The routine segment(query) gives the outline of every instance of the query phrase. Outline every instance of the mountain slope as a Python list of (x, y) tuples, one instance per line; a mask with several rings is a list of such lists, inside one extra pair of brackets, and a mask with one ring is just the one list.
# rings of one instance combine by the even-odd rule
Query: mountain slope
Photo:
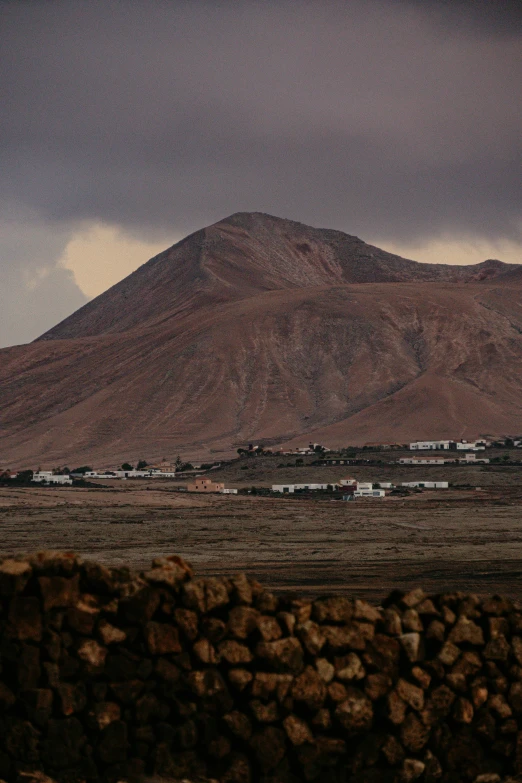
[(410, 438), (521, 431), (522, 320), (511, 325), (504, 316), (481, 304), (478, 286), (383, 284), (305, 289), (291, 292), (272, 292), (179, 319), (175, 324), (121, 335), (54, 342), (41, 342), (4, 352), (1, 383), (5, 402), (0, 415), (0, 445), (4, 454), (33, 461), (45, 455), (52, 462), (116, 459), (169, 456), (180, 450), (202, 455), (213, 449), (232, 449), (252, 439), (274, 442), (314, 433), (336, 444), (381, 439), (406, 440)]
[(132, 274), (49, 331), (39, 339), (62, 339), (122, 332), (162, 317), (169, 317), (198, 308), (251, 297), (265, 291), (349, 283), (424, 281), (470, 281), (494, 278), (511, 267), (498, 261), (463, 267), (427, 264), (407, 260), (367, 244), (356, 237), (337, 231), (313, 228), (296, 222), (258, 213), (238, 213), (191, 235), (149, 261)]
[(522, 295), (517, 268), (491, 261), (474, 267), (425, 266), (386, 253), (338, 232), (322, 231), (265, 216), (240, 214), (194, 235), (158, 257), (32, 344), (0, 350), (0, 464), (11, 466), (84, 462), (103, 464), (176, 455), (203, 457), (211, 453), (229, 453), (249, 441), (304, 443), (310, 436), (335, 446), (381, 440), (511, 434), (522, 432)]

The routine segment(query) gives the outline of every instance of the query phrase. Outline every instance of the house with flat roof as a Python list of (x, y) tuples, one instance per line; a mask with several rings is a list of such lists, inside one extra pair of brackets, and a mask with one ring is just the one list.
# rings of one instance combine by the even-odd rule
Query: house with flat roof
[(207, 478), (196, 479), (187, 485), (187, 491), (191, 492), (206, 493), (221, 493), (225, 488), (224, 483), (219, 482), (215, 482)]
[(41, 483), (53, 484), (60, 485), (72, 485), (73, 481), (69, 475), (63, 475), (55, 474), (51, 471), (38, 471), (33, 473), (32, 482)]
[(355, 497), (376, 497), (381, 498), (385, 497), (385, 493), (384, 489), (376, 489), (370, 488), (372, 489), (358, 489), (353, 493)]
[(445, 489), (449, 488), (449, 483), (446, 481), (416, 481), (412, 482), (403, 482), (402, 485), (403, 487), (414, 488), (439, 489)]
[(456, 446), (455, 442), (450, 440), (435, 440), (431, 441), (419, 441), (410, 443), (409, 450), (445, 450), (454, 449)]
[(414, 457), (405, 457), (399, 459), (399, 464), (406, 465), (442, 465), (453, 462), (456, 460), (450, 459), (440, 456), (436, 457), (430, 456), (416, 456)]
[(289, 493), (294, 493), (297, 491), (314, 491), (327, 490), (328, 488), (332, 488), (333, 484), (319, 483), (310, 483), (306, 484), (299, 484), (277, 485), (272, 485), (272, 492)]

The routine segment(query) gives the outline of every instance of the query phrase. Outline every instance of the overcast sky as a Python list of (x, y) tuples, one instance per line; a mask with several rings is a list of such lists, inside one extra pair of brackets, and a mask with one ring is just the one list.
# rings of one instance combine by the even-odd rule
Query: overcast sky
[(31, 340), (155, 254), (188, 233), (236, 211), (257, 210), (347, 232), (418, 260), (471, 264), (492, 257), (522, 263), (522, 14), (519, 2), (399, 0), (316, 0), (211, 0), (110, 0), (55, 0), (0, 2), (0, 347)]

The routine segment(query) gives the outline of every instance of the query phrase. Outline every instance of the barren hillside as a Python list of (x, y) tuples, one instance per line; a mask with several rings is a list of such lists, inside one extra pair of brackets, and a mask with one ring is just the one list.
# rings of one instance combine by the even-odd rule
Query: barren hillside
[(388, 254), (340, 232), (323, 231), (258, 214), (238, 214), (190, 237), (151, 261), (32, 344), (0, 351), (0, 463), (13, 465), (116, 461), (127, 459), (226, 454), (249, 441), (301, 443), (311, 436), (332, 445), (428, 437), (522, 433), (522, 292), (518, 268), (491, 261), (472, 267), (424, 265)]

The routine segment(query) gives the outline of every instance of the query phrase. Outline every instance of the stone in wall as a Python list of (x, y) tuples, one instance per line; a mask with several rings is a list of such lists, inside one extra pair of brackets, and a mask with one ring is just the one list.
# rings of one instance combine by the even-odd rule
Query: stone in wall
[(427, 597), (421, 590), (392, 593), (380, 608), (342, 595), (312, 600), (275, 595), (244, 575), (199, 580), (179, 557), (156, 559), (149, 570), (134, 575), (127, 569), (110, 569), (68, 553), (42, 553), (0, 563), (0, 779), (17, 783), (112, 783), (150, 779), (193, 780), (209, 778), (226, 783), (346, 783), (408, 783), (495, 783), (522, 772), (522, 605), (499, 597), (484, 600), (457, 592)]

